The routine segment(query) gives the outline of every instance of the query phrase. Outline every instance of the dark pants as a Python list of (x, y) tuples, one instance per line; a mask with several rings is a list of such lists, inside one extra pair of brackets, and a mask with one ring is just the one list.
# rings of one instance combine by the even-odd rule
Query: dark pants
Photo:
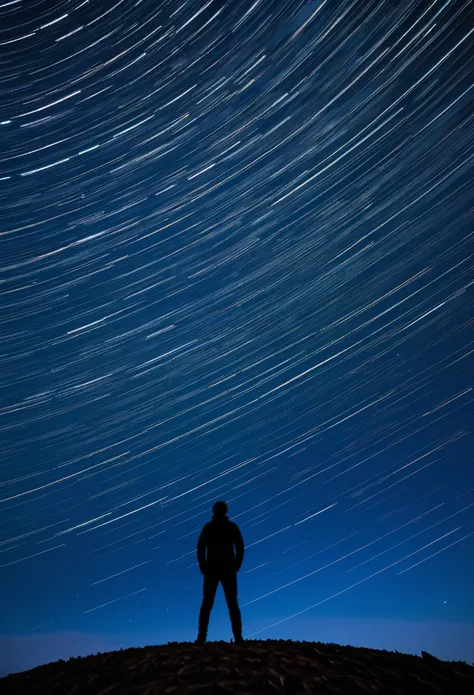
[(213, 606), (216, 592), (219, 582), (221, 582), (225, 595), (230, 617), (234, 638), (242, 636), (242, 630), (241, 615), (237, 597), (237, 572), (233, 571), (229, 571), (217, 573), (215, 572), (205, 574), (203, 585), (203, 599), (199, 616), (199, 636), (206, 638), (211, 610)]

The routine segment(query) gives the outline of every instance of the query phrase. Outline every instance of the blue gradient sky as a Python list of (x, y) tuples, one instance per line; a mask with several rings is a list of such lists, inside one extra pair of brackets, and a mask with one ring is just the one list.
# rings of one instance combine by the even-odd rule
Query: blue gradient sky
[[(47, 3), (41, 0), (0, 6), (1, 89), (0, 140), (0, 429), (2, 448), (0, 491), (1, 674), (79, 653), (195, 638), (203, 582), (196, 561), (196, 541), (216, 499), (225, 499), (248, 547), (238, 582), (245, 637), (332, 641), (474, 661), (474, 541), (473, 400), (472, 125), (473, 9), (469, 2), (264, 3), (198, 2)], [(220, 588), (210, 623), (209, 639), (229, 639), (232, 633)]]

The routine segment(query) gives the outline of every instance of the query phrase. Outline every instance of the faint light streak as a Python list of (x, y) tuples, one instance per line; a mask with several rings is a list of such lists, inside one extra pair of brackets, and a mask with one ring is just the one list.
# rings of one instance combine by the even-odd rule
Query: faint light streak
[(36, 35), (36, 32), (32, 32), (34, 33), (27, 34), (23, 36), (17, 38), (2, 42), (0, 42), (0, 46), (15, 43), (19, 41), (21, 41)]
[(111, 511), (104, 514), (89, 520), (81, 523), (69, 528), (55, 534), (55, 536), (58, 536), (66, 534), (90, 524), (91, 524), (106, 517), (111, 515)]
[(8, 540), (0, 541), (0, 546), (31, 536), (46, 530), (53, 527), (71, 520), (69, 519), (63, 519), (65, 520), (48, 525), (20, 535), (9, 539)]
[(93, 586), (126, 573), (136, 568), (150, 563), (152, 561), (150, 560), (143, 562), (135, 565), (122, 571), (109, 576), (100, 580), (96, 581), (92, 583)]
[(52, 486), (57, 485), (65, 481), (78, 476), (86, 472), (107, 464), (111, 461), (109, 460), (99, 463), (77, 472), (53, 481), (51, 482), (33, 489), (25, 491), (9, 497), (1, 499), (0, 503), (6, 502), (27, 495), (33, 494), (33, 493)]
[(294, 524), (295, 526), (305, 522), (306, 521), (332, 508), (338, 504), (334, 503), (315, 513), (309, 516), (302, 520), (297, 522)]
[(188, 181), (189, 180), (193, 179), (209, 170), (215, 166), (215, 163), (210, 164), (210, 165), (196, 173), (188, 177)]
[(33, 114), (33, 113), (37, 113), (46, 109), (50, 108), (71, 98), (81, 93), (81, 90), (77, 90), (59, 99), (48, 104), (38, 108), (31, 111), (25, 112), (17, 116), (18, 118)]
[[(424, 533), (456, 516), (466, 510), (474, 506), (474, 502), (460, 510), (448, 516), (420, 531), (412, 535), (400, 542), (362, 562), (345, 571), (350, 572), (362, 566), (387, 553)], [(431, 512), (445, 505), (443, 503), (429, 511)]]
[(55, 42), (59, 42), (68, 38), (76, 33), (80, 31), (85, 27), (83, 25), (76, 28), (70, 32), (62, 36), (55, 39)]
[(242, 605), (248, 605), (271, 595), (320, 572), (367, 548), (379, 541), (393, 534), (397, 531), (419, 520), (433, 510), (429, 510), (429, 511), (402, 525), (371, 541), (325, 565), (305, 575), (275, 589), (270, 592), (250, 601)]
[(52, 551), (61, 547), (63, 547), (67, 544), (62, 544), (58, 545), (40, 552), (26, 556), (17, 560), (13, 561), (0, 565), (0, 567), (5, 567), (17, 564), (31, 558), (39, 556)]
[(268, 539), (285, 531), (293, 527), (293, 524), (291, 524), (287, 526), (252, 543), (246, 545), (246, 549), (247, 548), (254, 546), (263, 542)]
[(471, 387), (469, 387), (462, 392), (442, 403), (437, 406), (431, 410), (423, 414), (422, 417), (425, 417), (432, 414), (440, 409), (453, 402), (467, 393), (471, 392), (474, 389)]
[(424, 546), (418, 550), (396, 561), (359, 581), (332, 595), (308, 607), (281, 620), (271, 624), (262, 629), (250, 634), (249, 637), (259, 634), (279, 624), (280, 624), (311, 610), (336, 597), (363, 583), (414, 555), (460, 529), (460, 527), (451, 531), (432, 542)]
[(58, 161), (42, 167), (24, 172), (23, 172), (19, 175), (24, 176), (29, 176), (36, 173), (46, 170), (64, 163), (70, 161), (70, 158), (65, 158), (63, 159)]
[(290, 40), (294, 40), (296, 37), (316, 16), (326, 4), (327, 0), (323, 0), (316, 8), (311, 14), (301, 25), (295, 32), (291, 35)]
[(143, 588), (139, 590), (118, 598), (99, 605), (93, 608), (83, 611), (83, 615), (94, 611), (117, 602), (138, 594), (146, 590), (146, 588)]
[(428, 556), (427, 557), (397, 573), (397, 576), (402, 574), (410, 570), (428, 560), (444, 551), (453, 546), (463, 541), (467, 538), (474, 534), (474, 532), (470, 532), (461, 538), (457, 540), (438, 551)]
[(135, 514), (146, 509), (155, 505), (163, 501), (167, 497), (161, 498), (153, 502), (131, 511), (120, 516), (103, 523), (81, 532), (77, 535), (81, 535), (97, 529), (98, 528), (114, 523), (124, 518)]
[(60, 21), (61, 21), (69, 16), (67, 13), (45, 24), (40, 26), (40, 29), (44, 29), (53, 25)]
[(188, 25), (199, 15), (212, 4), (213, 0), (211, 0), (208, 2), (198, 10), (185, 22), (176, 30), (176, 34), (177, 34), (181, 31)]

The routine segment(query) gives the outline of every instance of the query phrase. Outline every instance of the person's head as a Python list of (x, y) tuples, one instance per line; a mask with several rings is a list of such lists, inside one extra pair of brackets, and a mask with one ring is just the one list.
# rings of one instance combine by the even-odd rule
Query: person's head
[(220, 518), (224, 517), (227, 513), (227, 509), (228, 509), (226, 502), (222, 501), (219, 501), (214, 504), (213, 509), (213, 513), (215, 517), (220, 517)]

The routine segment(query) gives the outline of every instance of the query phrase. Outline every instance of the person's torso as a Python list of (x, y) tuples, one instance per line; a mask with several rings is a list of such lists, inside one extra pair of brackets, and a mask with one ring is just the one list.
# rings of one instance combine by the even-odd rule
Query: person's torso
[(235, 562), (234, 547), (234, 538), (235, 536), (232, 522), (225, 520), (212, 520), (207, 527), (207, 563), (210, 568), (232, 568)]

